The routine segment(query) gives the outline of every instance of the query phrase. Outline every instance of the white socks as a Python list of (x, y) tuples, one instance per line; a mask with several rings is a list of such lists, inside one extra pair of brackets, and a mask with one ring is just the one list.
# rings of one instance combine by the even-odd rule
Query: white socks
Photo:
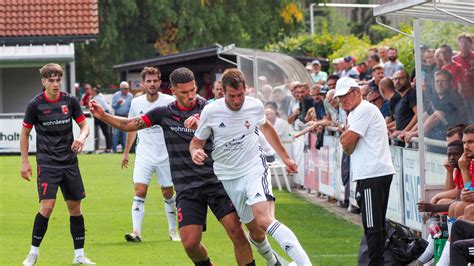
[(280, 245), (283, 250), (292, 258), (297, 265), (312, 265), (310, 261), (308, 256), (297, 239), (295, 235), (288, 227), (276, 220), (270, 224), (267, 229), (267, 233), (271, 235)]
[(132, 208), (132, 215), (133, 231), (136, 235), (141, 236), (141, 228), (145, 210), (144, 206), (145, 202), (145, 198), (143, 198), (135, 196), (133, 201)]
[(171, 231), (175, 231), (176, 233), (177, 221), (177, 213), (175, 197), (174, 195), (173, 197), (169, 199), (165, 199), (165, 211), (167, 218), (169, 230), (171, 233)]
[(258, 243), (250, 237), (249, 238), (250, 242), (255, 246), (259, 254), (264, 258), (267, 263), (267, 265), (275, 265), (277, 261), (277, 260), (269, 243), (266, 237), (263, 242), (259, 243)]
[(76, 249), (74, 250), (75, 256), (75, 258), (82, 256), (82, 257), (86, 256), (84, 254), (84, 249), (82, 248), (80, 249)]
[(437, 266), (449, 266), (450, 258), (450, 241), (447, 241), (445, 245), (439, 261), (438, 260)]
[(39, 247), (38, 247), (31, 245), (30, 251), (29, 254), (32, 254), (39, 255)]
[(428, 263), (434, 256), (434, 241), (431, 235), (432, 234), (428, 234), (427, 241), (428, 241), (428, 245), (424, 252), (421, 256), (417, 258), (417, 260), (424, 264)]

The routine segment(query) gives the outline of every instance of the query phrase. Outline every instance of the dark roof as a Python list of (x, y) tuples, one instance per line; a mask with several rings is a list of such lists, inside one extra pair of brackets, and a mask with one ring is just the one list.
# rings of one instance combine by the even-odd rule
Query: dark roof
[(116, 65), (113, 66), (114, 70), (123, 71), (140, 69), (146, 66), (158, 66), (166, 64), (171, 64), (185, 62), (196, 59), (200, 59), (206, 57), (217, 56), (218, 46), (212, 46), (210, 47), (183, 52), (152, 58), (134, 61)]
[(72, 41), (76, 40), (93, 39), (98, 36), (99, 30), (98, 0), (2, 0), (0, 3), (0, 42), (5, 43), (21, 43), (44, 42), (53, 41), (55, 39)]

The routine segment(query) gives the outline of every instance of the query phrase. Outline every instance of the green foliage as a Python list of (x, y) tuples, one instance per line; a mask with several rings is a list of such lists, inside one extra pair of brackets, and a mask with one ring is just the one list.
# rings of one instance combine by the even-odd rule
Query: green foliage
[(427, 45), (432, 48), (438, 47), (444, 44), (450, 45), (454, 50), (457, 49), (457, 45), (456, 40), (458, 34), (463, 32), (470, 33), (472, 36), (474, 33), (474, 27), (469, 25), (462, 24), (450, 22), (444, 22), (432, 20), (420, 20), (420, 39), (421, 43)]
[[(285, 23), (281, 14), (282, 10), (295, 1), (285, 0), (253, 1), (212, 0), (201, 1), (191, 0), (174, 1), (167, 0), (99, 0), (100, 34), (97, 42), (88, 44), (76, 44), (78, 82), (87, 82), (105, 85), (118, 83), (118, 73), (111, 69), (113, 65), (130, 61), (153, 57), (158, 53), (163, 55), (191, 49), (207, 47), (218, 43), (225, 45), (234, 43), (242, 47), (262, 48), (268, 43), (275, 42), (304, 30), (304, 23), (292, 18), (289, 23)], [(293, 5), (291, 16), (297, 18), (301, 17), (297, 6)]]
[[(87, 195), (82, 204), (86, 227), (86, 239), (85, 250), (87, 255), (99, 265), (192, 265), (180, 242), (171, 242), (168, 237), (168, 230), (161, 192), (153, 178), (146, 200), (146, 210), (143, 226), (143, 243), (127, 243), (122, 236), (132, 229), (130, 209), (133, 197), (133, 186), (130, 181), (133, 171), (132, 167), (124, 170), (120, 170), (121, 154), (101, 154), (91, 155), (81, 154), (79, 158), (81, 171)], [(279, 220), (292, 229), (307, 252), (314, 265), (355, 265), (358, 251), (362, 228), (343, 219), (290, 193), (276, 191), (276, 214)], [(24, 258), (30, 249), (32, 224), (39, 205), (35, 181), (28, 182), (19, 177), (20, 156), (0, 156), (0, 181), (3, 185), (0, 189), (0, 265), (18, 265)], [(38, 265), (70, 265), (74, 255), (71, 237), (69, 230), (69, 217), (65, 203), (58, 191), (56, 206), (49, 221), (48, 231), (42, 243)], [(203, 242), (207, 247), (211, 259), (218, 265), (236, 265), (231, 243), (219, 222), (215, 218), (209, 211), (207, 221), (207, 230), (203, 235)], [(281, 255), (286, 254), (273, 239), (269, 237), (272, 247)], [(253, 253), (257, 265), (264, 265), (263, 259), (254, 249)], [(31, 155), (32, 168), (36, 169), (35, 160)]]

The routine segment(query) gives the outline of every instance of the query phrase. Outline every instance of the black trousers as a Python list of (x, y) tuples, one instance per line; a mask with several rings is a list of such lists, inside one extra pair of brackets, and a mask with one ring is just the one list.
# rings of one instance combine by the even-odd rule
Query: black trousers
[(394, 175), (386, 175), (357, 181), (356, 194), (356, 200), (361, 210), (364, 233), (367, 243), (370, 261), (368, 265), (383, 265), (384, 257), (383, 258), (385, 242), (385, 220), (391, 182)]
[(104, 136), (106, 143), (106, 148), (107, 150), (111, 150), (112, 148), (112, 131), (109, 125), (102, 121), (96, 118), (94, 118), (95, 125), (100, 127), (101, 130)]
[(455, 266), (467, 265), (470, 262), (474, 262), (474, 222), (463, 220), (457, 220), (453, 225), (451, 232), (450, 258), (450, 265)]

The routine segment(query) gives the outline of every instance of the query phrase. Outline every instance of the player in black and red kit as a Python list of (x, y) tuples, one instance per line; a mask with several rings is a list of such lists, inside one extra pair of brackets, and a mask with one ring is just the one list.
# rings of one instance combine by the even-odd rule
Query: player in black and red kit
[(192, 123), (196, 121), (195, 117), (200, 114), (206, 103), (205, 99), (196, 97), (196, 86), (193, 73), (188, 68), (178, 68), (171, 73), (170, 78), (172, 85), (172, 91), (178, 100), (167, 106), (154, 108), (141, 117), (127, 118), (115, 116), (105, 113), (98, 103), (91, 101), (90, 106), (91, 113), (97, 118), (116, 128), (125, 131), (134, 131), (155, 125), (160, 125), (163, 129), (169, 157), (172, 178), (176, 193), (176, 203), (178, 211), (178, 219), (180, 236), (185, 250), (189, 258), (197, 265), (212, 265), (205, 247), (201, 242), (202, 233), (205, 229), (206, 214), (208, 206), (224, 227), (233, 243), (238, 265), (255, 265), (249, 243), (243, 231), (241, 224), (234, 208), (222, 185), (213, 172), (213, 162), (211, 158), (212, 143), (208, 142), (204, 147), (209, 156), (202, 166), (198, 166), (193, 163), (188, 150), (189, 144), (194, 134), (194, 130), (185, 127), (185, 123)]
[[(75, 254), (73, 264), (95, 264), (85, 257), (84, 250), (85, 231), (84, 224), (84, 219), (81, 213), (81, 200), (86, 196), (78, 165), (76, 153), (81, 152), (89, 132), (89, 128), (86, 122), (77, 99), (69, 94), (60, 90), (63, 71), (60, 65), (51, 63), (43, 66), (40, 70), (41, 80), (44, 90), (31, 100), (25, 112), (20, 140), (21, 160), (22, 160), (21, 173), (22, 178), (29, 181), (32, 175), (32, 170), (28, 159), (29, 135), (34, 126), (38, 137), (36, 141), (37, 147), (36, 157), (37, 165), (37, 175), (38, 179), (37, 186), (41, 207), (35, 219), (33, 228), (31, 250), (22, 265), (35, 265), (38, 257), (40, 244), (46, 232), (49, 218), (54, 208), (58, 187), (60, 188), (67, 205), (70, 216), (70, 229), (74, 244)], [(80, 126), (80, 134), (78, 138), (74, 139), (72, 127), (74, 121)]]

